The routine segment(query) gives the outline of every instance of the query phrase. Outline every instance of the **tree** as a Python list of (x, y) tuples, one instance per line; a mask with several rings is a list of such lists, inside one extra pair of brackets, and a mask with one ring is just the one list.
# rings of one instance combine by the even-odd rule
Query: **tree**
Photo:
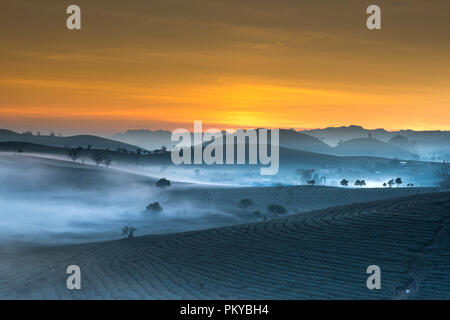
[(123, 234), (124, 234), (128, 236), (128, 238), (132, 238), (134, 237), (134, 233), (138, 230), (137, 229), (131, 226), (130, 227), (126, 226), (122, 229)]
[(360, 180), (356, 180), (354, 184), (354, 185), (358, 187), (361, 186), (361, 181)]
[(403, 183), (401, 178), (399, 177), (395, 179), (395, 185), (396, 183), (398, 187)]
[(241, 200), (240, 201), (238, 204), (239, 207), (243, 209), (247, 209), (249, 207), (253, 205), (253, 201), (250, 199), (246, 198)]
[(395, 183), (393, 179), (392, 179), (387, 182), (387, 183), (390, 189)]
[(315, 185), (316, 181), (315, 183), (315, 180), (308, 180), (307, 183), (309, 185)]
[(388, 185), (385, 183), (383, 183), (383, 187), (386, 187)]
[(340, 182), (341, 186), (348, 186), (348, 182), (349, 184), (348, 180), (344, 179), (343, 178)]
[(82, 148), (80, 147), (76, 148), (74, 148), (69, 150), (68, 153), (68, 155), (72, 160), (74, 162), (78, 159), (81, 154), (82, 150)]
[(158, 181), (157, 181), (156, 185), (157, 187), (161, 187), (162, 188), (167, 187), (171, 185), (170, 181), (164, 178), (162, 178)]
[(105, 158), (103, 161), (107, 168), (109, 168), (109, 167), (111, 163), (112, 162), (110, 158), (106, 157)]
[(287, 211), (283, 206), (276, 204), (269, 204), (267, 208), (267, 211), (275, 215), (282, 214), (286, 214), (287, 212)]
[(105, 156), (99, 152), (93, 152), (95, 153), (91, 154), (91, 158), (97, 165), (98, 166), (105, 160)]
[(360, 184), (361, 186), (365, 186), (366, 184), (365, 180), (360, 180)]
[(155, 212), (159, 212), (163, 210), (159, 203), (160, 202), (156, 202), (149, 204), (146, 208), (146, 210)]

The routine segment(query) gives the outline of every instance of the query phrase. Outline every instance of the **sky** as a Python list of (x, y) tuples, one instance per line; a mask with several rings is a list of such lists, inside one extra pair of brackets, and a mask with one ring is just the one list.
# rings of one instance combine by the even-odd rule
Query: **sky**
[[(450, 130), (450, 2), (446, 0), (398, 0), (394, 1), (336, 0), (163, 0), (95, 0), (32, 0), (12, 1), (0, 0), (0, 127), (20, 131), (29, 130), (45, 132), (110, 134), (131, 129), (192, 129), (194, 120), (203, 120), (204, 127), (227, 128), (273, 127), (302, 129), (355, 124), (370, 128), (430, 130)], [(382, 30), (368, 30), (366, 26), (366, 7), (376, 3), (382, 8)], [(69, 31), (66, 27), (66, 7), (75, 3), (81, 7), (82, 29)]]

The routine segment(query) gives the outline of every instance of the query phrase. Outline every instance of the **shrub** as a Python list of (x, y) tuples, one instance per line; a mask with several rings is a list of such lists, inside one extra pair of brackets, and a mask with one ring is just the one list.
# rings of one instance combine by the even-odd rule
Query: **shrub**
[(163, 178), (158, 181), (157, 181), (156, 185), (157, 187), (161, 187), (162, 188), (167, 187), (171, 185), (170, 181), (164, 178)]
[(268, 212), (269, 212), (276, 215), (281, 214), (286, 214), (287, 212), (286, 208), (283, 207), (283, 206), (276, 204), (269, 204), (267, 208)]

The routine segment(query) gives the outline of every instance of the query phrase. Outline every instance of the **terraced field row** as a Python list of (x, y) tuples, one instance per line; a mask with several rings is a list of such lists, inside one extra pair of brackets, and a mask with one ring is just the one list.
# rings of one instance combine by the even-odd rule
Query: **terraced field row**
[[(0, 298), (89, 299), (346, 299), (384, 299), (421, 298), (450, 299), (450, 283), (448, 276), (450, 269), (450, 192), (422, 195), (344, 206), (285, 217), (258, 223), (185, 233), (142, 237), (102, 243), (29, 249), (12, 252), (2, 251), (0, 255)], [(82, 273), (82, 291), (69, 291), (66, 287), (66, 267), (74, 264), (80, 266)], [(366, 268), (375, 264), (381, 267), (381, 290), (368, 290)]]

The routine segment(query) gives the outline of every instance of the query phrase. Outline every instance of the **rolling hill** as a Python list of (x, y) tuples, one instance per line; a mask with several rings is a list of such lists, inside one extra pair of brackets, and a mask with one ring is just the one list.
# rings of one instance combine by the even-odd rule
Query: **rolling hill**
[(386, 143), (374, 138), (359, 138), (346, 141), (339, 144), (334, 148), (335, 153), (339, 155), (346, 156), (370, 156), (374, 157), (395, 158), (407, 160), (416, 158), (413, 154), (404, 148)]
[(12, 131), (1, 129), (0, 132), (0, 142), (21, 142), (44, 145), (55, 147), (62, 147), (75, 148), (80, 146), (86, 149), (89, 145), (95, 149), (108, 149), (112, 150), (121, 149), (125, 149), (136, 152), (137, 146), (113, 140), (91, 135), (79, 135), (66, 137), (54, 136), (35, 135), (24, 133), (26, 134), (20, 134)]
[[(0, 252), (0, 299), (450, 299), (448, 276), (450, 272), (450, 192), (421, 195), (338, 207), (255, 223), (192, 232), (140, 237), (116, 241), (78, 245), (39, 247)], [(74, 263), (82, 270), (82, 290), (69, 291), (66, 287), (66, 267)], [(381, 270), (381, 290), (368, 290), (366, 267), (377, 264)]]

